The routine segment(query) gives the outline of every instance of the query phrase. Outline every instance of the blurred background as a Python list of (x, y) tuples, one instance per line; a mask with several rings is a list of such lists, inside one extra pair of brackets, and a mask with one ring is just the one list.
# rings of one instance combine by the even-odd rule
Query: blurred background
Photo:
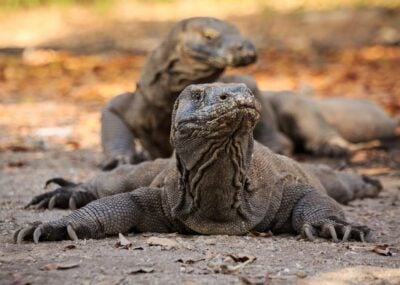
[(211, 16), (230, 21), (255, 43), (259, 52), (259, 58), (256, 64), (249, 67), (227, 71), (253, 74), (263, 89), (278, 90), (287, 89), (322, 97), (335, 95), (371, 99), (382, 106), (392, 115), (400, 113), (400, 0), (322, 0), (318, 1), (294, 0), (256, 0), (252, 1), (234, 0), (209, 1), (165, 0), (0, 0), (0, 150), (27, 151), (39, 149), (72, 150), (84, 148), (100, 150), (99, 137), (99, 110), (106, 101), (122, 92), (133, 90), (146, 54), (157, 45), (173, 23), (184, 18), (195, 16)]

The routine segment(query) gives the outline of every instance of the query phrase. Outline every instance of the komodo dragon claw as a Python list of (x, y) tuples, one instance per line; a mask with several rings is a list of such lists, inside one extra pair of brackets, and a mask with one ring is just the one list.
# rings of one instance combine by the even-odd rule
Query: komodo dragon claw
[(60, 177), (57, 177), (50, 179), (45, 182), (45, 188), (46, 188), (52, 183), (56, 184), (62, 187), (71, 186), (76, 186), (77, 184)]
[(19, 230), (14, 234), (14, 242), (17, 244), (21, 244), (25, 240), (33, 240), (34, 243), (39, 243), (42, 237), (46, 239), (52, 236), (52, 239), (58, 240), (61, 237), (69, 237), (71, 240), (76, 241), (79, 239), (77, 234), (70, 223), (65, 227), (61, 226), (51, 226), (48, 224), (44, 224), (41, 222), (35, 222), (30, 225)]
[(304, 224), (301, 231), (301, 235), (305, 238), (311, 241), (315, 241), (316, 237), (331, 238), (335, 242), (340, 242), (338, 241), (347, 242), (351, 238), (364, 242), (373, 238), (370, 234), (371, 230), (366, 226), (352, 225), (342, 221), (327, 221), (320, 225), (313, 225), (309, 223)]
[(51, 209), (55, 208), (68, 209), (68, 208), (74, 210), (83, 206), (96, 199), (92, 193), (85, 191), (85, 189), (81, 189), (80, 185), (66, 180), (62, 178), (54, 178), (48, 180), (45, 184), (45, 188), (52, 183), (59, 185), (60, 187), (54, 190), (36, 196), (24, 207), (25, 209), (31, 207), (38, 209), (46, 208)]

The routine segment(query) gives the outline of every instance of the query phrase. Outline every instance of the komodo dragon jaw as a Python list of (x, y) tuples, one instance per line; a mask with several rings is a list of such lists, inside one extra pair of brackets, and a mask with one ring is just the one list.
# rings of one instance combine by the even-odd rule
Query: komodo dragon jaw
[[(184, 206), (178, 206), (174, 208), (173, 215), (188, 225), (191, 229), (204, 234), (223, 234), (228, 232), (232, 234), (243, 234), (255, 226), (254, 211), (250, 214), (243, 201), (247, 199), (242, 196), (247, 195), (248, 181), (247, 173), (251, 162), (254, 142), (252, 132), (259, 118), (259, 105), (252, 93), (244, 84), (226, 84), (222, 89), (220, 84), (203, 84), (186, 88), (175, 105), (172, 121), (172, 142), (176, 149), (176, 156), (181, 177), (181, 191), (186, 192)], [(261, 215), (256, 223), (262, 219)]]

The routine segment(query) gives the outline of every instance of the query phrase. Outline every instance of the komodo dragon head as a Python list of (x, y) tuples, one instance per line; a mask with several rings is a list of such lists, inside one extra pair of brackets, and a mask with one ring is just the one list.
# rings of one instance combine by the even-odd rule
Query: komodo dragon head
[(243, 84), (231, 84), (215, 83), (209, 84), (190, 85), (181, 94), (175, 104), (172, 118), (171, 141), (175, 148), (178, 168), (180, 175), (180, 188), (185, 195), (184, 202), (179, 204), (173, 211), (176, 216), (191, 228), (199, 232), (208, 234), (223, 233), (242, 233), (249, 230), (257, 219), (254, 209), (249, 209), (249, 199), (242, 197), (248, 194), (248, 182), (247, 173), (251, 162), (253, 150), (253, 130), (260, 116), (258, 103), (249, 89)]
[(171, 38), (175, 37), (177, 47), (182, 54), (206, 65), (216, 68), (224, 68), (228, 66), (244, 66), (254, 62), (256, 59), (256, 51), (254, 45), (247, 39), (242, 36), (237, 28), (226, 22), (213, 18), (199, 17), (197, 18), (190, 18), (182, 21), (175, 26), (170, 34)]
[(157, 48), (152, 51), (148, 57), (141, 74), (138, 84), (138, 88), (150, 99), (154, 101), (156, 96), (160, 96), (167, 91), (174, 94), (172, 103), (183, 89), (190, 84), (212, 82), (216, 80), (227, 66), (243, 66), (253, 63), (256, 59), (256, 50), (253, 44), (249, 40), (242, 36), (237, 28), (226, 22), (214, 18), (202, 17), (196, 17), (183, 20), (175, 24)]

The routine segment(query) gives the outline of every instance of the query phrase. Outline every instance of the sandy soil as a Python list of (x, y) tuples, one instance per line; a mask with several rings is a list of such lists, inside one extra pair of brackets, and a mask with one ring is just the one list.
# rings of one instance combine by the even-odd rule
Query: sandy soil
[[(355, 201), (344, 207), (348, 215), (349, 220), (368, 225), (378, 233), (380, 244), (388, 244), (393, 256), (380, 255), (372, 251), (376, 244), (346, 243), (338, 244), (323, 240), (311, 242), (289, 235), (267, 237), (253, 236), (187, 236), (172, 234), (168, 235), (154, 234), (155, 237), (165, 237), (170, 242), (177, 242), (176, 247), (160, 246), (150, 246), (147, 241), (153, 234), (136, 234), (127, 236), (133, 246), (128, 250), (114, 247), (119, 237), (112, 237), (102, 240), (86, 240), (75, 243), (68, 241), (49, 243), (15, 245), (12, 241), (12, 233), (24, 224), (38, 220), (46, 221), (66, 215), (67, 211), (60, 210), (48, 211), (26, 210), (22, 208), (32, 196), (43, 192), (43, 185), (46, 179), (57, 176), (64, 176), (79, 182), (89, 177), (97, 170), (96, 165), (100, 158), (99, 153), (88, 150), (77, 151), (17, 152), (8, 151), (2, 154), (2, 172), (0, 180), (1, 198), (0, 223), (0, 284), (58, 284), (61, 279), (64, 284), (237, 284), (295, 284), (299, 282), (306, 284), (318, 284), (319, 280), (331, 279), (336, 282), (340, 279), (351, 281), (355, 284), (400, 284), (400, 269), (390, 270), (400, 267), (400, 215), (399, 200), (400, 170), (395, 170), (379, 176), (386, 187), (378, 198)], [(219, 256), (224, 257), (230, 255), (239, 255), (253, 256), (257, 259), (236, 271), (218, 274), (212, 264), (218, 263)], [(43, 266), (54, 263), (79, 266), (72, 269), (43, 271)], [(140, 269), (152, 272), (146, 273), (134, 273)], [(74, 249), (68, 249), (69, 245), (74, 245)], [(320, 275), (328, 271), (329, 275)], [(366, 169), (358, 167), (361, 172)]]

